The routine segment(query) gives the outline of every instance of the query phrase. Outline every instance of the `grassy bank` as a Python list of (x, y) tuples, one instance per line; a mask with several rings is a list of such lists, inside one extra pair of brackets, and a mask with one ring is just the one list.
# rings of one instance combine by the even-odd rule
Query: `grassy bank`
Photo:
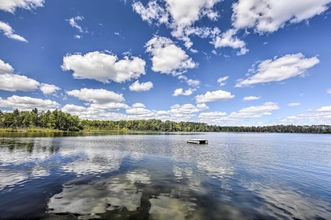
[(15, 132), (19, 133), (28, 132), (45, 133), (52, 132), (63, 132), (63, 131), (55, 129), (39, 128), (0, 128), (0, 132), (6, 133), (7, 132)]

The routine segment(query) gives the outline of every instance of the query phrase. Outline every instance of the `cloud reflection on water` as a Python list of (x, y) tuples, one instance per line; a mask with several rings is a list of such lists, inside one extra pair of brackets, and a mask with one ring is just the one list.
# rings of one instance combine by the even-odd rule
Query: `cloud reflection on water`
[(150, 177), (144, 170), (139, 172), (130, 172), (125, 175), (120, 175), (103, 180), (96, 181), (90, 184), (74, 185), (65, 185), (62, 192), (53, 196), (48, 203), (49, 213), (76, 213), (84, 215), (105, 213), (107, 211), (117, 210), (125, 208), (129, 211), (135, 211), (140, 206), (142, 193), (135, 185), (135, 183), (144, 184), (150, 184)]
[(26, 173), (18, 171), (14, 172), (10, 171), (1, 170), (0, 175), (0, 190), (3, 190), (6, 186), (12, 187), (19, 183), (24, 181), (25, 180), (29, 178), (29, 177)]

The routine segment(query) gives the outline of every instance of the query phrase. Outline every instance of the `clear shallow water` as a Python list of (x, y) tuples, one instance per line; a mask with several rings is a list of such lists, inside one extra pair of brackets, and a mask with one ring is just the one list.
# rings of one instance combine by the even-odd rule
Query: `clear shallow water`
[[(181, 219), (331, 219), (331, 135), (301, 134), (216, 133), (163, 135), (105, 135), (58, 137), (0, 137), (0, 219)], [(209, 145), (194, 145), (185, 143), (190, 138), (203, 138), (209, 141)]]

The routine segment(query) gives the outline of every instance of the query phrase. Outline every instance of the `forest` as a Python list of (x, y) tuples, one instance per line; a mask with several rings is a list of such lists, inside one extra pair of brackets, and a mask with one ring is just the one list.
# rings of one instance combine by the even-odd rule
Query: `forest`
[(266, 132), (289, 133), (331, 133), (331, 125), (283, 125), (261, 126), (229, 126), (209, 125), (205, 123), (197, 122), (186, 122), (162, 121), (158, 119), (138, 120), (120, 120), (116, 121), (106, 120), (91, 120), (81, 119), (77, 116), (74, 116), (69, 113), (62, 112), (61, 110), (45, 111), (39, 112), (37, 108), (35, 108), (30, 111), (20, 111), (17, 109), (12, 112), (4, 112), (0, 110), (0, 128), (12, 131), (22, 130), (30, 128), (50, 129), (64, 131), (149, 131), (172, 132)]

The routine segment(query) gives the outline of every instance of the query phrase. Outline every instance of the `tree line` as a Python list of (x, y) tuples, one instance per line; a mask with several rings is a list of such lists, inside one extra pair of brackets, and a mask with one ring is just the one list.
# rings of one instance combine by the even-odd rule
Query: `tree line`
[(37, 108), (35, 108), (30, 111), (20, 111), (17, 109), (12, 112), (2, 112), (0, 109), (0, 128), (22, 129), (27, 128), (40, 128), (53, 129), (65, 131), (120, 131), (151, 131), (174, 132), (265, 132), (288, 133), (331, 133), (331, 125), (305, 125), (301, 126), (297, 125), (284, 125), (262, 126), (227, 126), (209, 125), (205, 123), (197, 122), (186, 122), (162, 121), (158, 119), (138, 120), (121, 120), (115, 121), (105, 120), (91, 120), (81, 119), (77, 116), (74, 116), (69, 113), (62, 112), (61, 110), (45, 111), (39, 112)]

